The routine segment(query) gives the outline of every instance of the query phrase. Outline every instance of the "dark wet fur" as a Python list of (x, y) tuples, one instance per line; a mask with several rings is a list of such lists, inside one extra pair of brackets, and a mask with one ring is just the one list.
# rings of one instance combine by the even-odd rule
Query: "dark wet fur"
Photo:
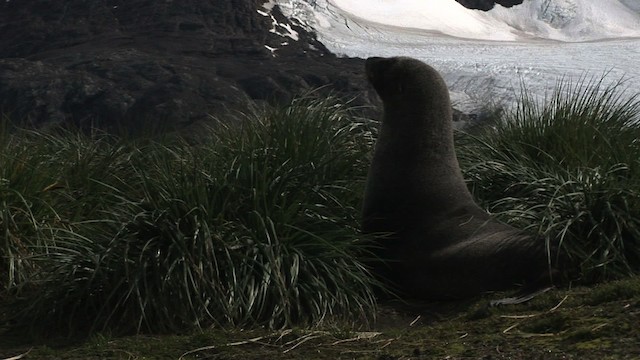
[(380, 256), (388, 261), (378, 268), (378, 272), (399, 286), (400, 290), (414, 297), (423, 299), (468, 297), (488, 291), (505, 289), (521, 284), (545, 283), (550, 270), (545, 242), (528, 236), (517, 229), (499, 222), (477, 206), (466, 186), (455, 155), (453, 139), (451, 106), (447, 87), (439, 74), (426, 64), (411, 58), (371, 58), (366, 61), (366, 75), (384, 103), (384, 117), (368, 176), (363, 209), (363, 232), (380, 235)]

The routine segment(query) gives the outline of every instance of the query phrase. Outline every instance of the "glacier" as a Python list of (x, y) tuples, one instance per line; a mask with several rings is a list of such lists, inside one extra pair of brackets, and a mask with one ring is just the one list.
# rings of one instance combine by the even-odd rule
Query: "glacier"
[(603, 79), (605, 85), (620, 81), (630, 95), (640, 93), (640, 0), (527, 0), (522, 4), (507, 8), (497, 5), (488, 12), (467, 9), (453, 0), (270, 0), (279, 5), (285, 15), (307, 29), (312, 30), (329, 50), (339, 55), (366, 58), (372, 56), (411, 56), (426, 62), (441, 72), (449, 87), (455, 107), (465, 112), (474, 113), (482, 110), (488, 105), (502, 105), (515, 103), (523, 86), (536, 97), (543, 98), (552, 92), (560, 80), (577, 82), (586, 79)]

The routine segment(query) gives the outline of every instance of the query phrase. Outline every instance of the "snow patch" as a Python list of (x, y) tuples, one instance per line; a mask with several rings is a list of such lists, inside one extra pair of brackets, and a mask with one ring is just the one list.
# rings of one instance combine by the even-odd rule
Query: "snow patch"
[(266, 9), (270, 12), (273, 8), (276, 4), (277, 6), (277, 1), (275, 0), (270, 0), (266, 2), (261, 6)]
[(259, 15), (265, 16), (269, 16), (272, 21), (272, 28), (269, 30), (270, 32), (283, 37), (289, 37), (295, 41), (299, 41), (299, 33), (293, 29), (291, 25), (283, 23), (279, 23), (276, 19), (271, 13), (272, 10), (275, 5), (278, 5), (275, 0), (271, 0), (261, 6), (269, 11), (265, 11), (258, 9), (257, 11)]
[(271, 47), (267, 45), (264, 45), (265, 48), (270, 51), (273, 57), (277, 56), (275, 54), (275, 50), (276, 52), (277, 48)]
[(307, 31), (315, 31), (314, 29), (318, 26), (325, 28), (330, 28), (332, 25), (331, 19), (324, 14), (331, 14), (330, 5), (324, 0), (276, 0), (283, 14), (292, 20), (296, 22)]
[[(273, 23), (273, 28), (269, 31), (283, 37), (288, 37), (296, 41), (300, 40), (299, 39), (299, 35), (297, 31), (293, 30), (290, 24), (286, 24), (278, 23), (272, 15)], [(285, 30), (285, 32), (278, 31), (278, 27), (279, 27)]]

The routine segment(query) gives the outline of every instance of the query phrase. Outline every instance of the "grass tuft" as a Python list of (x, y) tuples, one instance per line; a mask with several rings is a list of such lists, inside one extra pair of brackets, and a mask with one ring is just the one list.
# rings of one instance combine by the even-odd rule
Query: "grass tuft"
[[(373, 316), (375, 304), (374, 289), (380, 287), (365, 264), (371, 259), (371, 244), (359, 232), (359, 209), (376, 131), (373, 122), (358, 118), (346, 103), (334, 98), (306, 96), (278, 109), (250, 110), (239, 119), (230, 119), (191, 138), (176, 136), (125, 138), (97, 132), (85, 134), (70, 130), (28, 131), (0, 127), (0, 328), (8, 329), (26, 328), (35, 332), (81, 333), (164, 332), (220, 326), (279, 328), (321, 324), (336, 320), (362, 320)], [(622, 83), (604, 87), (603, 82), (584, 79), (577, 83), (561, 82), (546, 103), (537, 102), (524, 92), (519, 105), (510, 111), (496, 112), (498, 117), (489, 127), (457, 137), (457, 150), (465, 177), (484, 206), (503, 220), (536, 235), (558, 252), (550, 254), (553, 261), (562, 261), (568, 279), (589, 283), (640, 273), (640, 99), (626, 96)], [(563, 331), (564, 324), (541, 324), (540, 331)]]
[(372, 141), (370, 122), (356, 118), (338, 99), (304, 97), (283, 108), (249, 114), (235, 126), (221, 126), (199, 135), (197, 143), (180, 138), (159, 141), (123, 139), (97, 134), (88, 136), (69, 133), (20, 132), (4, 138), (1, 162), (3, 194), (0, 212), (5, 233), (0, 266), (3, 289), (9, 298), (1, 315), (14, 323), (67, 331), (102, 330), (160, 332), (211, 326), (264, 326), (276, 328), (298, 324), (315, 325), (333, 319), (366, 319), (373, 314), (375, 281), (362, 261), (368, 257), (368, 245), (358, 232), (358, 211), (366, 169), (366, 160)]
[(565, 262), (565, 268), (571, 270), (571, 275), (589, 283), (634, 274), (640, 271), (640, 141), (640, 102), (638, 95), (627, 96), (622, 81), (610, 86), (603, 85), (603, 80), (583, 79), (575, 83), (561, 81), (551, 96), (544, 102), (535, 101), (525, 90), (517, 106), (509, 111), (502, 112), (493, 124), (477, 135), (461, 136), (459, 150), (463, 170), (471, 188), (489, 210), (515, 226), (527, 229), (559, 249), (553, 260)]

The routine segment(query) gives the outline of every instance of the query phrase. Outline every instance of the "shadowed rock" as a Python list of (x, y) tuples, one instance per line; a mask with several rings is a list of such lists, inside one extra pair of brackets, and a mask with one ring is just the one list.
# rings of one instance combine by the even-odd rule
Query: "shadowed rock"
[(522, 4), (524, 0), (455, 0), (462, 5), (468, 8), (472, 9), (476, 9), (486, 11), (491, 10), (497, 4), (507, 7), (513, 7), (511, 6)]
[[(0, 4), (0, 109), (13, 119), (33, 126), (53, 122), (72, 122), (80, 126), (135, 127), (150, 121), (156, 125), (173, 127), (191, 124), (208, 118), (208, 114), (221, 115), (230, 110), (245, 109), (248, 100), (286, 102), (294, 95), (319, 86), (329, 85), (329, 89), (361, 99), (366, 82), (359, 72), (363, 59), (340, 59), (331, 54), (314, 36), (284, 17), (276, 6), (270, 10), (262, 7), (264, 1), (248, 0), (183, 0), (179, 1), (125, 0), (72, 1), (68, 0), (5, 1)], [(361, 105), (369, 100), (355, 100)]]

